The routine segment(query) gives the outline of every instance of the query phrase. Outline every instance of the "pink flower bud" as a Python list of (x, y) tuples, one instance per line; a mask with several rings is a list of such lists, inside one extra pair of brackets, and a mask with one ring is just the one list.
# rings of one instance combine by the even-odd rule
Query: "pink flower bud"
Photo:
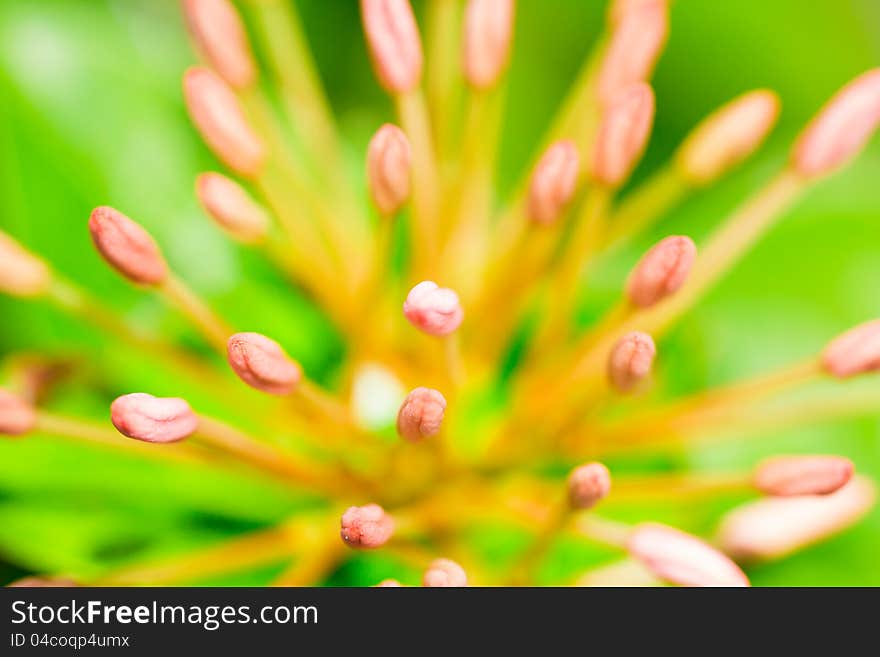
[(36, 412), (32, 406), (18, 396), (4, 390), (0, 389), (0, 434), (16, 436), (26, 434), (33, 430), (37, 422)]
[(89, 221), (89, 228), (94, 244), (104, 259), (122, 275), (137, 284), (152, 286), (161, 284), (168, 277), (168, 268), (159, 248), (154, 240), (141, 226), (113, 208), (106, 206), (101, 206), (92, 211)]
[(191, 68), (184, 75), (184, 94), (189, 114), (205, 141), (219, 159), (239, 174), (250, 177), (258, 173), (265, 159), (265, 151), (262, 143), (247, 122), (237, 98), (227, 84), (210, 70), (203, 68)]
[(47, 291), (51, 283), (51, 273), (44, 262), (30, 253), (9, 236), (0, 231), (0, 291), (13, 296), (22, 297), (31, 297), (38, 296)]
[(227, 345), (227, 355), (230, 366), (243, 382), (252, 387), (265, 393), (282, 396), (290, 394), (298, 385), (302, 377), (302, 371), (299, 365), (291, 359), (277, 342), (257, 333), (247, 332), (236, 334), (229, 338)]
[(857, 476), (836, 492), (821, 496), (777, 497), (761, 499), (744, 505), (727, 514), (722, 521), (719, 530), (719, 541), (723, 550), (738, 559), (751, 560), (776, 559), (828, 538), (852, 526), (868, 513), (875, 501), (876, 493), (873, 483), (866, 479)]
[(740, 568), (726, 556), (692, 535), (664, 525), (652, 523), (647, 523), (637, 527), (631, 534), (626, 545), (631, 555), (649, 568), (656, 575), (667, 582), (688, 587), (742, 587), (749, 586), (749, 581)]
[(463, 55), (463, 65), (466, 79), (476, 89), (487, 89), (494, 85), (508, 63), (514, 16), (514, 0), (469, 0), (465, 12)]
[(880, 123), (880, 68), (875, 68), (863, 74), (851, 82), (835, 95), (807, 127), (798, 140), (793, 151), (793, 163), (796, 170), (805, 177), (814, 177), (827, 174), (847, 163), (862, 149)]
[(409, 141), (403, 131), (391, 124), (385, 124), (376, 132), (369, 144), (367, 160), (367, 174), (371, 197), (381, 213), (387, 216), (395, 214), (409, 199), (411, 180), (411, 150)]
[(598, 131), (593, 153), (593, 176), (599, 182), (610, 187), (618, 187), (623, 183), (632, 171), (646, 146), (654, 116), (654, 95), (650, 86), (644, 83), (635, 83), (619, 92), (609, 104)]
[(374, 586), (377, 587), (391, 587), (395, 588), (398, 587), (402, 587), (401, 583), (394, 579), (385, 579)]
[(463, 319), (463, 312), (458, 296), (453, 290), (446, 288), (440, 288), (434, 281), (423, 281), (411, 289), (403, 306), (403, 311), (405, 316), (413, 326), (430, 335), (437, 336), (445, 336), (450, 334), (458, 328)]
[(603, 463), (593, 462), (576, 467), (568, 477), (568, 499), (572, 508), (584, 510), (592, 507), (610, 493), (611, 483), (610, 471)]
[(877, 371), (880, 367), (880, 320), (873, 320), (857, 326), (834, 339), (827, 346), (822, 355), (822, 362), (825, 369), (832, 375), (838, 378), (845, 378), (864, 373)]
[(647, 81), (651, 74), (668, 35), (668, 10), (664, 1), (655, 0), (651, 1), (629, 2), (612, 13), (612, 23), (613, 31), (598, 78), (598, 92), (600, 100), (604, 105), (612, 103), (620, 92), (634, 83)]
[(650, 307), (679, 290), (687, 279), (696, 257), (696, 246), (690, 238), (685, 236), (670, 236), (662, 240), (650, 249), (637, 264), (630, 275), (627, 284), (627, 296), (632, 304), (641, 308)]
[(573, 197), (576, 190), (580, 172), (580, 156), (574, 143), (568, 140), (561, 140), (551, 145), (544, 153), (533, 171), (530, 184), (528, 213), (531, 220), (547, 226), (557, 220)]
[(391, 93), (403, 93), (415, 89), (420, 83), (423, 65), (423, 57), (420, 37), (412, 9), (408, 0), (361, 0), (361, 9), (365, 32), (374, 69), (383, 87)]
[(779, 109), (779, 98), (773, 91), (757, 90), (742, 95), (717, 110), (699, 124), (691, 133), (677, 153), (678, 168), (688, 181), (696, 185), (707, 185), (744, 160), (760, 146), (778, 117)]
[(446, 399), (439, 391), (423, 387), (419, 387), (410, 392), (400, 407), (397, 419), (397, 430), (399, 435), (411, 442), (416, 442), (439, 433), (447, 404)]
[(256, 68), (242, 20), (230, 0), (183, 0), (183, 7), (189, 29), (195, 39), (201, 55), (220, 76), (231, 86), (238, 89), (249, 87), (256, 79)]
[(218, 173), (205, 173), (198, 176), (196, 184), (196, 194), (208, 215), (213, 219), (236, 240), (246, 244), (257, 243), (265, 239), (268, 233), (270, 221), (267, 211), (251, 197), (241, 185)]
[(169, 443), (179, 441), (192, 435), (198, 428), (198, 418), (185, 400), (178, 398), (160, 398), (144, 393), (134, 393), (119, 397), (111, 404), (111, 421), (118, 431), (129, 438), (154, 443)]
[(467, 586), (467, 575), (461, 566), (450, 560), (441, 558), (435, 560), (430, 564), (423, 577), (423, 585), (426, 587), (463, 587)]
[(369, 504), (361, 507), (353, 506), (347, 509), (341, 518), (341, 538), (349, 547), (369, 549), (381, 547), (391, 538), (394, 528), (394, 521), (378, 504)]
[(630, 332), (619, 339), (610, 352), (608, 363), (608, 376), (611, 383), (619, 392), (630, 392), (650, 375), (654, 359), (656, 355), (656, 348), (652, 336), (639, 332)]
[(854, 466), (850, 460), (839, 456), (784, 456), (767, 459), (759, 465), (754, 476), (754, 486), (766, 495), (777, 496), (826, 495), (834, 492), (849, 482), (853, 474)]

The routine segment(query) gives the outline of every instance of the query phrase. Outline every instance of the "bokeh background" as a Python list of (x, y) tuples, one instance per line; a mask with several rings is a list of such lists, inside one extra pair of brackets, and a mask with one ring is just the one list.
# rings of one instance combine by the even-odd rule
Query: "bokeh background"
[[(133, 320), (199, 348), (186, 326), (153, 297), (131, 289), (100, 261), (90, 243), (85, 221), (94, 205), (111, 204), (146, 225), (163, 246), (173, 267), (235, 324), (276, 336), (318, 379), (331, 375), (342, 349), (317, 311), (258, 259), (232, 244), (203, 217), (192, 192), (196, 173), (219, 168), (190, 125), (182, 103), (180, 75), (195, 59), (174, 0), (0, 0), (0, 226)], [(781, 120), (766, 147), (744, 167), (713, 188), (697, 194), (608, 267), (583, 301), (585, 321), (618, 290), (623, 273), (635, 254), (660, 236), (681, 231), (700, 239), (786, 158), (788, 146), (800, 127), (844, 82), (880, 62), (880, 4), (874, 0), (739, 0), (728, 2), (679, 0), (673, 5), (671, 38), (654, 77), (659, 107), (652, 141), (636, 182), (664, 162), (693, 124), (713, 108), (743, 91), (764, 86), (776, 90), (784, 100)], [(661, 345), (664, 390), (670, 394), (728, 381), (809, 355), (846, 327), (880, 315), (880, 146), (876, 139), (854, 166), (817, 186)], [(188, 550), (278, 521), (302, 503), (287, 490), (241, 476), (240, 480), (172, 469), (38, 437), (0, 441), (0, 582), (34, 571), (98, 573), (106, 566)], [(517, 180), (603, 23), (604, 2), (597, 0), (519, 1), (501, 158), (502, 192)], [(159, 394), (182, 394), (207, 412), (222, 406), (198, 389), (182, 390), (174, 375), (43, 304), (0, 298), (0, 357), (30, 353), (60, 355), (75, 362), (75, 375), (52, 397), (52, 408), (104, 420), (109, 399), (135, 386)], [(393, 114), (369, 67), (355, 0), (297, 0), (325, 84), (348, 141), (353, 168), (358, 170), (370, 133)], [(833, 452), (851, 456), (860, 470), (880, 480), (880, 444), (877, 417), (862, 417), (654, 457), (636, 467), (746, 467), (762, 455), (783, 451)], [(880, 511), (840, 537), (783, 561), (749, 570), (755, 585), (880, 585)], [(720, 506), (683, 507), (673, 501), (619, 512), (621, 517), (662, 520), (703, 533), (711, 529)], [(333, 577), (332, 584), (373, 583), (386, 574), (381, 559), (358, 559)], [(554, 561), (560, 572), (573, 570), (598, 557), (562, 543)], [(473, 538), (489, 553), (503, 553), (519, 539), (493, 534)], [(278, 570), (270, 568), (217, 580), (227, 584), (263, 584)], [(247, 427), (246, 412), (228, 407), (223, 413)]]

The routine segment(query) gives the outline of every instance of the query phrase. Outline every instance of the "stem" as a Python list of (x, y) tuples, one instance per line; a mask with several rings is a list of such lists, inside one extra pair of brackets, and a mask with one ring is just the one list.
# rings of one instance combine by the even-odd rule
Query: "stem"
[(456, 102), (462, 91), (462, 79), (460, 67), (462, 3), (457, 0), (431, 0), (428, 5), (426, 39), (427, 49), (426, 66), (426, 85), (428, 102), (431, 112), (434, 142), (438, 147), (438, 158), (445, 160), (451, 155), (448, 151), (452, 141), (451, 137), (454, 127)]
[(463, 384), (466, 377), (466, 373), (463, 359), (461, 351), (461, 341), (457, 332), (443, 338), (444, 353), (448, 377), (454, 389), (459, 390)]
[(439, 245), (437, 168), (429, 118), (423, 94), (420, 90), (396, 96), (397, 109), (403, 129), (411, 142), (413, 183), (412, 200), (413, 228), (412, 232), (415, 272), (417, 277), (430, 274), (436, 264)]
[(612, 214), (608, 222), (608, 228), (602, 244), (608, 249), (615, 248), (651, 226), (685, 198), (691, 189), (674, 164), (667, 164), (656, 172), (636, 189), (628, 195)]
[(512, 585), (524, 585), (534, 579), (534, 573), (541, 559), (546, 553), (553, 541), (566, 526), (571, 518), (572, 514), (569, 505), (564, 503), (556, 505), (545, 522), (539, 529), (533, 540), (533, 542), (512, 568)]
[(227, 340), (235, 332), (227, 324), (214, 313), (200, 297), (179, 278), (173, 274), (169, 274), (166, 280), (160, 284), (159, 290), (167, 300), (189, 318), (192, 323), (213, 347), (225, 358)]
[(574, 524), (575, 531), (580, 534), (590, 539), (612, 547), (624, 549), (632, 529), (630, 525), (602, 518), (592, 513), (585, 513), (578, 518)]

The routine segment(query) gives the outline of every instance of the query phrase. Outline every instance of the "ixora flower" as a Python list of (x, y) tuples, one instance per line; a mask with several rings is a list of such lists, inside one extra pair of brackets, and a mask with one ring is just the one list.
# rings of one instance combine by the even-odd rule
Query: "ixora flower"
[[(24, 302), (43, 299), (154, 357), (157, 367), (170, 369), (164, 388), (188, 378), (219, 400), (228, 417), (206, 415), (193, 400), (118, 389), (107, 401), (110, 417), (101, 423), (54, 412), (51, 398), (16, 380), (0, 391), (0, 430), (14, 446), (47, 435), (163, 462), (214, 469), (220, 477), (243, 468), (313, 499), (309, 513), (290, 512), (281, 524), (154, 566), (136, 561), (99, 572), (46, 572), (22, 581), (23, 585), (188, 583), (256, 567), (292, 563), (273, 584), (320, 584), (351, 559), (378, 559), (390, 571), (364, 583), (381, 587), (522, 584), (745, 586), (750, 583), (740, 564), (783, 556), (849, 528), (872, 508), (876, 487), (845, 456), (789, 454), (771, 457), (745, 472), (688, 472), (636, 477), (617, 467), (632, 451), (675, 449), (719, 428), (739, 438), (754, 430), (861, 412), (862, 406), (785, 397), (787, 392), (817, 384), (829, 390), (880, 369), (880, 319), (843, 332), (807, 359), (749, 379), (659, 402), (639, 394), (662, 383), (670, 364), (663, 337), (795, 201), (818, 180), (853, 161), (880, 123), (880, 69), (865, 72), (828, 102), (798, 138), (788, 162), (698, 245), (688, 235), (669, 235), (632, 263), (617, 300), (590, 328), (576, 329), (574, 302), (600, 254), (644, 230), (694, 189), (705, 189), (757, 150), (772, 128), (782, 101), (770, 90), (747, 91), (699, 123), (656, 177), (622, 193), (649, 141), (657, 101), (648, 79), (671, 30), (666, 0), (615, 0), (608, 13), (608, 25), (564, 105), (502, 211), (494, 207), (499, 123), (516, 17), (514, 0), (470, 0), (426, 33), (445, 40), (454, 26), (461, 48), (425, 47), (409, 0), (360, 0), (365, 40), (378, 83), (392, 98), (398, 116), (376, 125), (357, 181), (340, 161), (345, 147), (312, 64), (293, 3), (245, 2), (246, 21), (229, 0), (183, 0), (181, 9), (203, 64), (183, 73), (184, 99), (196, 130), (229, 172), (200, 174), (194, 189), (208, 216), (232, 239), (277, 266), (320, 307), (349, 345), (339, 376), (319, 379), (292, 346), (227, 322), (174, 272), (137, 208), (98, 207), (86, 222), (100, 257), (144, 294), (157, 294), (186, 319), (204, 343), (198, 352), (161, 336), (146, 336), (11, 238), (0, 234), (0, 290)], [(715, 535), (700, 537), (644, 518), (632, 525), (613, 519), (616, 501), (649, 498), (685, 508), (731, 490), (755, 498), (726, 511)], [(565, 581), (540, 579), (555, 540), (565, 536), (601, 543), (618, 551), (621, 560), (585, 566)], [(486, 519), (533, 532), (529, 543), (508, 561), (487, 560), (471, 543), (472, 529)], [(254, 407), (247, 426), (239, 426), (242, 410)], [(296, 134), (295, 151), (282, 135)], [(520, 357), (509, 367), (511, 344)]]

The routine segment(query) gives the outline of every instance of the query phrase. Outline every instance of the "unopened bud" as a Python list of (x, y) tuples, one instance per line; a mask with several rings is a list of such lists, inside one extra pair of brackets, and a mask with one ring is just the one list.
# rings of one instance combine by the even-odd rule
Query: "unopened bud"
[(201, 55), (220, 76), (231, 86), (238, 89), (249, 87), (256, 79), (256, 68), (245, 29), (240, 16), (230, 0), (183, 0), (183, 6), (189, 29), (195, 39)]
[(644, 83), (635, 83), (619, 92), (610, 102), (598, 131), (593, 153), (593, 177), (599, 182), (609, 187), (618, 187), (623, 184), (637, 163), (647, 143), (653, 120), (655, 108), (653, 91), (650, 86)]
[(266, 209), (253, 199), (249, 193), (239, 184), (219, 173), (205, 173), (198, 176), (196, 183), (196, 193), (204, 209), (212, 219), (235, 239), (246, 244), (258, 243), (264, 240), (268, 234), (270, 219)]
[(610, 352), (608, 362), (608, 376), (611, 383), (619, 392), (625, 393), (633, 390), (650, 375), (656, 353), (656, 348), (653, 340), (650, 335), (640, 332), (630, 332), (619, 339)]
[(827, 495), (834, 492), (850, 481), (854, 470), (853, 463), (847, 458), (836, 456), (784, 456), (771, 458), (761, 463), (755, 471), (754, 484), (756, 488), (767, 495), (776, 496)]
[(210, 70), (203, 68), (192, 68), (184, 75), (184, 95), (190, 116), (205, 141), (219, 159), (239, 174), (250, 177), (255, 176), (261, 168), (265, 158), (265, 150), (263, 144), (251, 128), (234, 93), (224, 81)]
[(756, 90), (740, 96), (714, 112), (700, 123), (687, 138), (677, 154), (677, 165), (683, 176), (693, 185), (707, 185), (743, 161), (757, 149), (764, 140), (778, 117), (779, 109), (779, 98), (774, 92), (766, 90)]
[(650, 307), (679, 290), (685, 282), (690, 272), (696, 257), (696, 246), (690, 238), (685, 236), (670, 236), (662, 240), (650, 249), (637, 264), (630, 275), (627, 284), (627, 293), (630, 303), (641, 308)]
[(822, 355), (822, 363), (827, 372), (838, 378), (846, 378), (880, 369), (880, 320), (874, 320), (859, 325), (837, 337), (828, 344)]
[(465, 12), (463, 59), (465, 77), (472, 86), (478, 89), (487, 89), (494, 85), (508, 63), (514, 16), (514, 0), (469, 0)]
[(439, 433), (445, 412), (447, 401), (439, 391), (423, 387), (419, 387), (410, 392), (400, 407), (397, 419), (397, 431), (400, 436), (411, 442), (417, 442)]
[(568, 140), (561, 140), (551, 145), (540, 158), (532, 174), (530, 185), (528, 210), (530, 218), (535, 222), (546, 225), (553, 223), (559, 218), (573, 197), (576, 190), (580, 172), (580, 158), (576, 145)]
[(420, 37), (412, 9), (408, 0), (361, 0), (362, 19), (371, 57), (375, 71), (383, 87), (391, 93), (404, 93), (414, 89), (420, 84), (423, 65), (423, 57)]
[(392, 537), (394, 527), (393, 519), (377, 504), (369, 504), (361, 507), (353, 506), (346, 510), (341, 519), (341, 538), (349, 546), (355, 548), (374, 549), (382, 546)]
[(856, 156), (870, 138), (880, 123), (880, 69), (872, 69), (852, 81), (836, 94), (806, 128), (797, 142), (793, 152), (793, 165), (797, 172), (806, 177), (814, 177), (827, 174), (843, 166)]
[(135, 283), (150, 286), (160, 285), (168, 276), (168, 268), (160, 250), (156, 243), (146, 230), (123, 214), (111, 207), (101, 206), (92, 211), (89, 221), (89, 229), (94, 243), (99, 252), (108, 263), (122, 275)]
[(441, 558), (433, 561), (424, 574), (423, 579), (423, 585), (426, 587), (463, 587), (467, 586), (467, 576), (463, 568), (458, 564), (448, 559)]
[(395, 214), (409, 199), (411, 182), (411, 150), (409, 141), (403, 131), (391, 124), (385, 124), (376, 132), (369, 144), (367, 160), (367, 176), (372, 199), (381, 213), (387, 216)]
[(611, 479), (609, 470), (603, 463), (592, 462), (580, 466), (574, 469), (568, 477), (568, 499), (572, 508), (582, 510), (591, 508), (609, 494), (611, 486)]
[(412, 325), (430, 335), (441, 337), (451, 334), (459, 327), (463, 319), (463, 312), (458, 296), (452, 289), (442, 288), (432, 281), (424, 281), (413, 287), (403, 305), (403, 312)]
[(291, 359), (277, 342), (257, 333), (247, 332), (236, 334), (229, 338), (227, 345), (228, 362), (233, 370), (244, 383), (265, 393), (282, 396), (293, 392), (302, 378), (302, 370), (298, 363)]
[(185, 400), (178, 398), (160, 398), (144, 393), (133, 393), (118, 398), (111, 404), (111, 421), (118, 431), (129, 438), (154, 443), (168, 443), (182, 440), (195, 433), (198, 427), (198, 418)]

